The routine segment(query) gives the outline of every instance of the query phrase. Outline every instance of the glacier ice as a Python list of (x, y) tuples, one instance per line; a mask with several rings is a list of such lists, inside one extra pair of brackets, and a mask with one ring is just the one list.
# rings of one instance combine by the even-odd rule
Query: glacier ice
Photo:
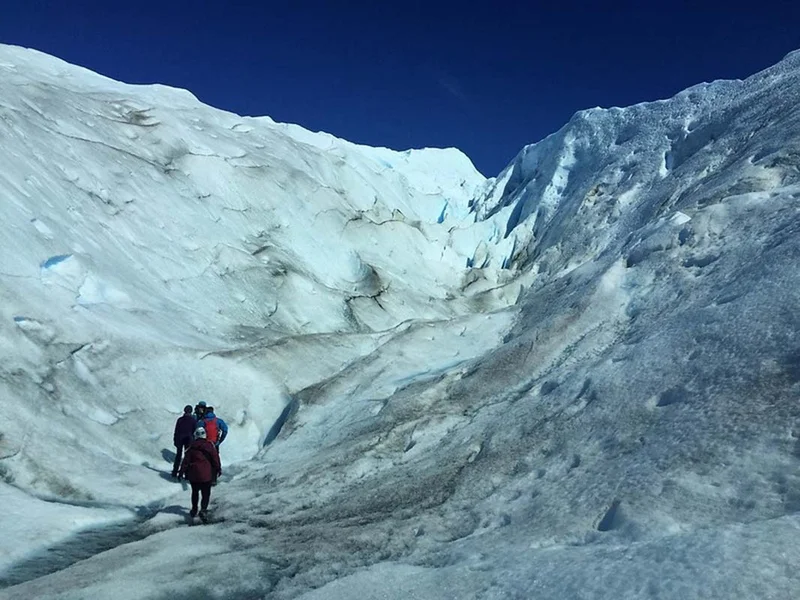
[[(800, 461), (800, 295), (800, 53), (743, 81), (721, 81), (695, 86), (668, 100), (577, 113), (560, 131), (524, 149), (498, 177), (485, 179), (457, 149), (394, 150), (361, 146), (264, 117), (247, 118), (207, 107), (183, 89), (122, 84), (31, 50), (0, 45), (0, 205), (0, 388), (5, 418), (0, 427), (0, 528), (0, 597), (115, 598), (213, 597), (292, 598), (744, 598), (798, 596)], [(214, 532), (180, 527), (188, 498), (168, 477), (172, 427), (182, 405), (209, 398), (232, 429), (221, 451), (226, 478), (214, 491)]]

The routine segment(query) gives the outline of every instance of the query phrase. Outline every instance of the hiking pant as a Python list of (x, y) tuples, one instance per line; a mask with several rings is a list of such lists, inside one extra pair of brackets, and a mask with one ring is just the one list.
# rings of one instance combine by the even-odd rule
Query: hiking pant
[(178, 476), (182, 460), (183, 452), (188, 448), (190, 444), (186, 443), (181, 445), (176, 446), (176, 456), (173, 465), (172, 474), (173, 478)]
[(196, 515), (198, 507), (198, 497), (202, 495), (200, 502), (200, 511), (206, 511), (210, 500), (211, 488), (212, 482), (195, 483), (191, 482), (192, 493), (191, 495), (192, 511)]

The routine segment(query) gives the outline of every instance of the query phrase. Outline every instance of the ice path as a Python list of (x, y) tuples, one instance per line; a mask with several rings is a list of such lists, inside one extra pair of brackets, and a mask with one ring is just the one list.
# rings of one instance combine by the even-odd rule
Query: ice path
[[(66, 539), (43, 549), (16, 563), (0, 575), (0, 589), (18, 585), (66, 569), (75, 564), (97, 555), (127, 544), (140, 541), (159, 532), (186, 525), (190, 504), (190, 489), (187, 483), (181, 482), (181, 491), (143, 505), (125, 507), (120, 505), (115, 508), (128, 508), (132, 515), (132, 519), (110, 524), (105, 524), (76, 531), (73, 535)], [(239, 470), (234, 464), (227, 469), (227, 473), (220, 479), (220, 486), (230, 481)], [(69, 504), (90, 508), (106, 507), (106, 505), (94, 502), (69, 502)], [(155, 523), (160, 515), (171, 515), (183, 517), (180, 521), (172, 517), (166, 523)], [(168, 471), (159, 471), (164, 476), (169, 477)], [(212, 493), (211, 507), (214, 507), (214, 494)]]

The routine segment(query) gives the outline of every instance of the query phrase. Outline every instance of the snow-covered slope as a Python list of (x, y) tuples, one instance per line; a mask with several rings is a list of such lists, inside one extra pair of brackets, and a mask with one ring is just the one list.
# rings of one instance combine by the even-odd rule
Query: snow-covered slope
[[(15, 426), (5, 443), (19, 449), (27, 432), (47, 412), (61, 416), (66, 431), (80, 426), (93, 439), (108, 428), (120, 429), (107, 453), (112, 471), (117, 459), (144, 461), (138, 431), (129, 432), (132, 420), (154, 441), (164, 435), (164, 422), (178, 406), (197, 397), (224, 398), (229, 416), (241, 427), (234, 459), (254, 455), (285, 399), (281, 388), (300, 389), (290, 378), (313, 381), (373, 347), (377, 338), (366, 334), (352, 352), (314, 357), (314, 374), (298, 373), (296, 361), (266, 371), (215, 363), (211, 354), (306, 334), (384, 332), (411, 318), (437, 319), (466, 314), (487, 294), (459, 295), (467, 258), (448, 243), (449, 232), (467, 218), (469, 201), (483, 179), (465, 156), (454, 150), (390, 151), (359, 146), (264, 119), (245, 119), (202, 105), (187, 92), (156, 86), (126, 86), (32, 51), (3, 46), (0, 63), (0, 114), (4, 155), (0, 186), (5, 214), (0, 242), (0, 275), (3, 279), (2, 335), (8, 356), (4, 367), (19, 377), (3, 379), (9, 398), (28, 398), (7, 407)], [(52, 485), (39, 479), (25, 482), (42, 491), (52, 490)], [(489, 292), (498, 306), (514, 301)], [(78, 490), (94, 498), (99, 489)]]
[[(663, 102), (579, 113), (559, 132), (527, 148), (496, 179), (484, 180), (455, 149), (400, 152), (363, 147), (264, 118), (243, 118), (204, 106), (186, 92), (157, 86), (126, 86), (32, 51), (0, 45), (0, 229), (0, 385), (6, 426), (0, 426), (1, 530), (7, 531), (0, 597), (47, 598), (743, 598), (800, 596), (796, 537), (800, 523), (800, 376), (800, 234), (800, 53), (745, 81), (704, 83)], [(166, 477), (172, 425), (182, 405), (209, 399), (232, 427), (222, 451), (227, 479), (214, 489), (215, 524), (203, 530), (180, 527), (189, 495)]]

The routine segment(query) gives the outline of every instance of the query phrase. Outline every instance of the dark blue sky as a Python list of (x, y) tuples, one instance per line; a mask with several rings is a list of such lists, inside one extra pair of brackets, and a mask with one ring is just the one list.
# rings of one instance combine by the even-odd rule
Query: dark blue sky
[(800, 48), (800, 2), (749, 2), (750, 10), (733, 9), (731, 2), (627, 2), (605, 3), (583, 3), (521, 1), (465, 2), (393, 2), (214, 1), (144, 0), (127, 2), (0, 0), (0, 42), (32, 47), (128, 83), (158, 82), (188, 89), (206, 103), (245, 115), (266, 115), (362, 143), (392, 147), (455, 146), (466, 152), (485, 175), (496, 175), (522, 147), (560, 128), (576, 110), (596, 106), (622, 106), (671, 96), (689, 85), (718, 78), (743, 78), (780, 60), (789, 51)]

